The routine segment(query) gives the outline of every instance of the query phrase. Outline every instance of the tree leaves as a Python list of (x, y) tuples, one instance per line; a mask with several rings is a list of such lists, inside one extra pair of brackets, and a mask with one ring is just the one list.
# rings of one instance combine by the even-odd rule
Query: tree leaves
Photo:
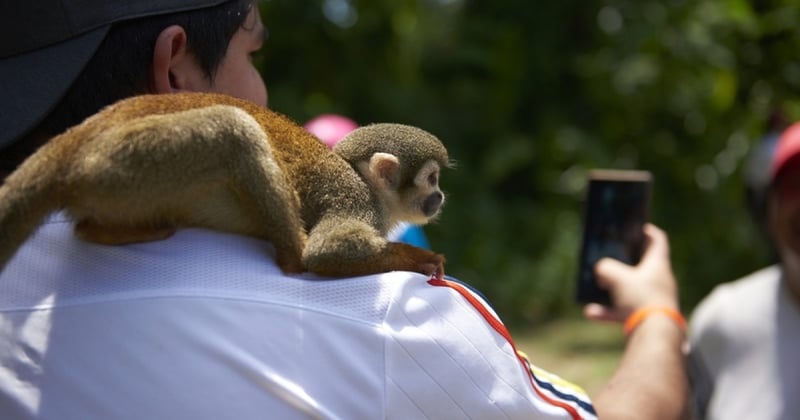
[[(508, 321), (536, 320), (576, 309), (571, 303), (579, 241), (584, 173), (598, 167), (649, 169), (656, 176), (652, 220), (669, 232), (685, 310), (690, 308), (716, 284), (743, 275), (768, 261), (769, 252), (745, 210), (742, 173), (749, 151), (773, 126), (777, 114), (785, 121), (800, 119), (800, 33), (797, 6), (788, 1), (705, 0), (532, 2), (519, 0), (497, 2), (457, 0), (313, 1), (270, 0), (261, 6), (271, 36), (259, 63), (269, 86), (271, 107), (303, 122), (322, 112), (341, 112), (361, 123), (388, 121), (418, 125), (440, 136), (459, 167), (442, 175), (449, 201), (439, 222), (425, 229), (434, 248), (448, 256), (448, 272), (481, 288)], [(347, 24), (324, 14), (337, 2)]]

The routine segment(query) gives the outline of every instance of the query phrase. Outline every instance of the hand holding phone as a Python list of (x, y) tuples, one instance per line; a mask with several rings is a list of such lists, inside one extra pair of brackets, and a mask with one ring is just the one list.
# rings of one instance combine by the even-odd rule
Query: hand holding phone
[(598, 303), (609, 306), (612, 304), (608, 291), (598, 285), (594, 272), (594, 264), (604, 257), (610, 257), (632, 265), (636, 265), (641, 257), (644, 243), (643, 227), (649, 217), (652, 176), (648, 171), (614, 170), (594, 170), (589, 172), (589, 176), (584, 213), (584, 225), (578, 272), (576, 299), (580, 303)]

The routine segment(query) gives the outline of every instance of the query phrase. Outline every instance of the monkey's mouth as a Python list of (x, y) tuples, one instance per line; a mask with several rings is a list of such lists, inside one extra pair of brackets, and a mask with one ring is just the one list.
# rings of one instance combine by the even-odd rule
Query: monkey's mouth
[(435, 216), (441, 207), (443, 200), (443, 194), (439, 192), (436, 192), (429, 195), (424, 201), (422, 205), (422, 210), (426, 217), (431, 217)]

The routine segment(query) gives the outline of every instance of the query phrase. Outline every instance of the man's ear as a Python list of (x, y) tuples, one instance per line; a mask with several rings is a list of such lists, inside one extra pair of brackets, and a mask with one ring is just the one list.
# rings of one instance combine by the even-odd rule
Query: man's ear
[(377, 185), (382, 185), (392, 190), (398, 188), (400, 180), (400, 164), (398, 158), (392, 154), (379, 152), (373, 154), (369, 162), (369, 170), (370, 176)]
[(187, 36), (185, 31), (181, 26), (173, 25), (166, 28), (160, 33), (155, 42), (150, 72), (151, 87), (152, 93), (170, 93), (183, 90), (195, 90), (193, 87), (198, 77), (204, 78), (204, 74), (193, 55), (189, 53), (187, 46)]

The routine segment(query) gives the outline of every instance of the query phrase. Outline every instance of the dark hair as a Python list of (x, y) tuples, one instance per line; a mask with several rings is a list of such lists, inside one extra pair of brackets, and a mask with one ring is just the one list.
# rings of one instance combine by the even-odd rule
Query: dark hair
[(124, 98), (149, 92), (151, 82), (148, 70), (152, 61), (155, 41), (161, 32), (168, 26), (179, 25), (187, 32), (187, 50), (193, 54), (206, 76), (212, 80), (227, 50), (228, 44), (235, 33), (243, 24), (253, 5), (253, 0), (231, 0), (217, 6), (170, 14), (146, 17), (125, 21), (114, 24), (92, 58), (61, 100), (35, 130), (20, 141), (2, 151), (0, 162), (0, 173), (9, 173), (25, 158), (51, 137), (80, 122), (105, 106)]

